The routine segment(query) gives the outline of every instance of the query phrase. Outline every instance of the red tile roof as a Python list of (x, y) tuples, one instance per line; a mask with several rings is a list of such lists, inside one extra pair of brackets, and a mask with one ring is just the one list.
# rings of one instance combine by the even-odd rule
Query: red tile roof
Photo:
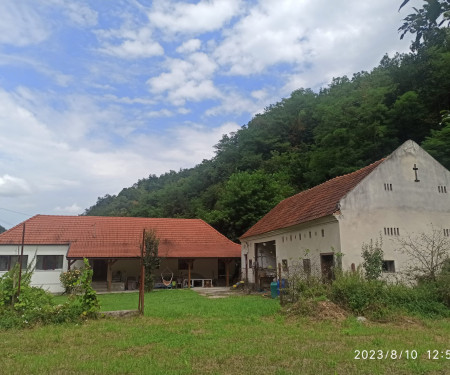
[[(240, 246), (228, 239), (202, 220), (198, 219), (137, 218), (133, 217), (60, 216), (37, 215), (26, 221), (25, 244), (37, 245), (42, 244), (69, 244), (68, 258), (92, 257), (119, 258), (140, 256), (143, 229), (155, 231), (157, 236), (160, 240), (159, 253), (161, 257), (203, 258), (214, 257), (240, 257)], [(0, 235), (0, 244), (20, 244), (22, 240), (22, 223)]]
[(338, 210), (337, 205), (341, 199), (378, 166), (385, 159), (382, 159), (355, 172), (334, 178), (310, 189), (299, 193), (282, 201), (246, 232), (241, 237), (241, 239), (292, 226), (332, 214)]

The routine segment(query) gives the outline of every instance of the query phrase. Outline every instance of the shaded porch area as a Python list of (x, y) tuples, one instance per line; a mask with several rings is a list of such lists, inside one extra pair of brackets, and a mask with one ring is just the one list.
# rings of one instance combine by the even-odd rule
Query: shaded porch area
[[(240, 258), (162, 258), (159, 267), (154, 273), (154, 288), (164, 288), (168, 287), (175, 288), (202, 288), (222, 286), (229, 286), (238, 281), (240, 274)], [(94, 289), (100, 292), (108, 292), (133, 290), (137, 290), (139, 286), (138, 283), (140, 279), (140, 258), (90, 258), (89, 262), (93, 270), (93, 284)], [(81, 260), (75, 259), (69, 259), (69, 268), (79, 268), (82, 264)]]

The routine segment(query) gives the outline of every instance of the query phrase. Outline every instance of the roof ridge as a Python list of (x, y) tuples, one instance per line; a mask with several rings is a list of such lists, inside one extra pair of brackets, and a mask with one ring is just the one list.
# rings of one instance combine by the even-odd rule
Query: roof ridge
[(299, 195), (307, 192), (329, 183), (333, 181), (347, 177), (363, 170), (367, 168), (371, 167), (375, 164), (382, 164), (380, 163), (386, 159), (387, 158), (382, 158), (364, 167), (358, 169), (352, 172), (347, 173), (342, 175), (336, 176), (319, 184), (302, 191), (284, 199), (284, 200), (280, 201), (280, 203), (286, 200), (288, 200), (295, 197)]
[(320, 184), (298, 193), (290, 197), (286, 198), (279, 203), (241, 236), (241, 239), (302, 223), (325, 216), (330, 215), (336, 211), (336, 204), (352, 190), (387, 158), (383, 158), (357, 170), (343, 175), (337, 176)]

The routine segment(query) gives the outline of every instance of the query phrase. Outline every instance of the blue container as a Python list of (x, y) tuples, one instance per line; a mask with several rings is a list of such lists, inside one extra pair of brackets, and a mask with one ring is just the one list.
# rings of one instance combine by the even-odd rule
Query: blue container
[(276, 282), (272, 282), (270, 285), (271, 293), (271, 297), (273, 298), (277, 298), (278, 292), (279, 294), (278, 283)]
[[(281, 282), (281, 288), (284, 289), (285, 289), (287, 285), (286, 286), (287, 282), (286, 284), (286, 279), (282, 279)], [(279, 295), (280, 293), (279, 280), (277, 280), (277, 294)]]

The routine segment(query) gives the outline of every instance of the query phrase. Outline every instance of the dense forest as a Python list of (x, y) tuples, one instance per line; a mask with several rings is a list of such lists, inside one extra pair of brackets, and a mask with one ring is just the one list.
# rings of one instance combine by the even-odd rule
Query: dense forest
[(151, 175), (124, 189), (116, 196), (109, 195), (99, 198), (96, 204), (85, 211), (85, 215), (202, 218), (234, 241), (282, 199), (333, 177), (354, 171), (386, 156), (407, 139), (411, 139), (420, 144), (446, 167), (450, 169), (450, 113), (450, 35), (448, 24), (441, 22), (442, 15), (449, 7), (449, 1), (433, 1), (441, 13), (432, 14), (426, 5), (407, 17), (400, 29), (402, 38), (406, 33), (416, 34), (409, 53), (383, 57), (379, 65), (369, 72), (359, 72), (350, 77), (338, 77), (318, 92), (302, 88), (291, 93), (290, 97), (268, 107), (235, 133), (223, 136), (216, 146), (215, 157), (189, 169), (169, 172), (160, 176)]

